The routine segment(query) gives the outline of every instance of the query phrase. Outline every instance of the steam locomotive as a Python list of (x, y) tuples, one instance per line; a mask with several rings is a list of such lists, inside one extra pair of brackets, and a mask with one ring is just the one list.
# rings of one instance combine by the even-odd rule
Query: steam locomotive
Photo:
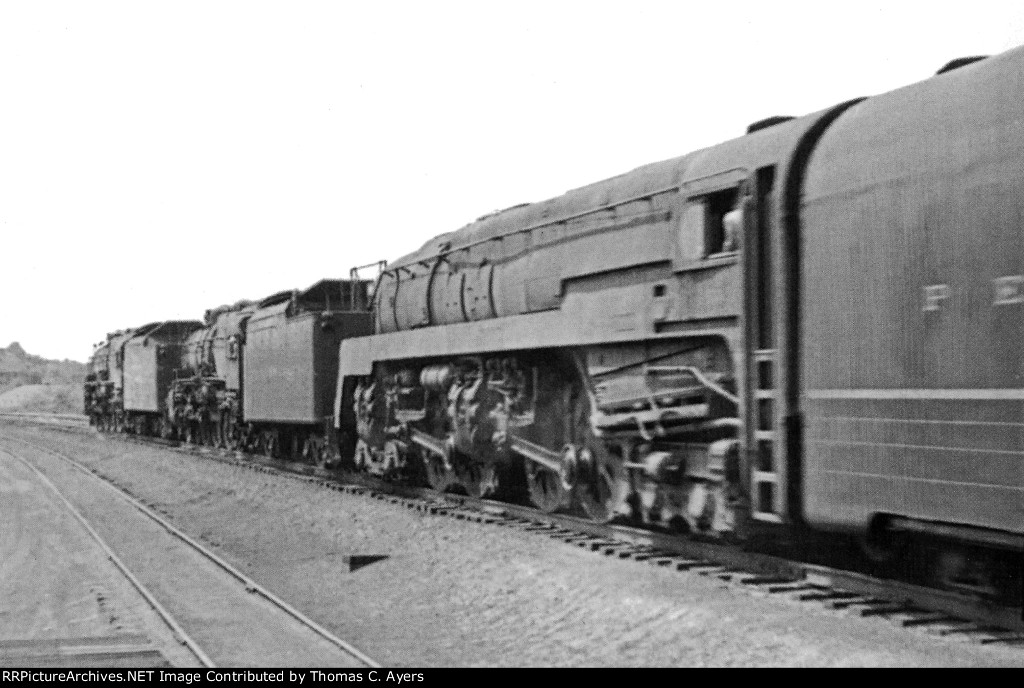
[(754, 525), (856, 534), (880, 554), (907, 538), (926, 538), (959, 553), (959, 577), (977, 552), (1024, 553), (1024, 120), (1024, 48), (996, 56), (956, 60), (930, 79), (887, 94), (849, 101), (800, 118), (778, 117), (756, 123), (743, 137), (573, 190), (559, 197), (487, 215), (391, 263), (381, 263), (377, 280), (325, 280), (308, 289), (208, 312), (204, 322), (160, 323), (109, 335), (94, 355), (85, 397), (94, 424), (336, 463), (384, 477), (412, 475), (436, 488), (488, 497), (520, 484), (539, 509), (576, 511), (596, 521), (626, 518), (714, 537), (743, 537)]

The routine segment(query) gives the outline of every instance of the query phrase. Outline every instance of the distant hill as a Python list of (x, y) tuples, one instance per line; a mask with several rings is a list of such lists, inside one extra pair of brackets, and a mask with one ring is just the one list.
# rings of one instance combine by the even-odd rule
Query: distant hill
[(83, 413), (83, 393), (81, 385), (61, 384), (63, 385), (24, 385), (10, 389), (0, 394), (0, 411), (36, 412), (45, 413)]
[(68, 360), (60, 361), (44, 359), (27, 353), (16, 341), (5, 348), (0, 348), (0, 410), (48, 411), (61, 413), (82, 412), (82, 397), (81, 390), (86, 372), (86, 365), (75, 361)]

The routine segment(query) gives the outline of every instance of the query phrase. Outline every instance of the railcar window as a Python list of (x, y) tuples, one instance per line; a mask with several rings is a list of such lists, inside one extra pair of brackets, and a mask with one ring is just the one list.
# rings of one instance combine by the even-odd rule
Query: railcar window
[(704, 200), (705, 213), (704, 230), (704, 257), (718, 254), (734, 252), (738, 249), (738, 237), (735, 236), (736, 232), (727, 232), (726, 221), (726, 216), (736, 209), (739, 195), (736, 187), (707, 195)]

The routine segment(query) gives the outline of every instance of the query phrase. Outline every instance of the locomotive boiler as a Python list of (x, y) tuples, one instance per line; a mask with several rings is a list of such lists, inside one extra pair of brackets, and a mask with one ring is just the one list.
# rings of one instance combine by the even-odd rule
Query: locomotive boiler
[(256, 309), (256, 305), (248, 301), (240, 301), (232, 305), (208, 310), (204, 317), (204, 327), (193, 332), (185, 342), (186, 355), (184, 365), (176, 371), (175, 378), (168, 393), (167, 420), (172, 429), (172, 434), (179, 434), (188, 442), (217, 445), (234, 449), (241, 446), (243, 425), (241, 391), (244, 337), (246, 324)]
[(598, 522), (621, 516), (709, 535), (741, 534), (747, 524), (778, 524), (857, 533), (879, 550), (912, 535), (961, 547), (1024, 552), (1024, 182), (1020, 103), (1024, 93), (1024, 49), (993, 57), (956, 61), (929, 80), (884, 95), (849, 101), (803, 117), (765, 119), (740, 138), (587, 186), (548, 201), (509, 208), (438, 237), (383, 269), (373, 295), (375, 335), (342, 341), (335, 411), (338, 431), (355, 439), (355, 464), (381, 475), (419, 465), (432, 485), (476, 495), (500, 494), (504, 482), (524, 480), (533, 503), (546, 510), (575, 508)]

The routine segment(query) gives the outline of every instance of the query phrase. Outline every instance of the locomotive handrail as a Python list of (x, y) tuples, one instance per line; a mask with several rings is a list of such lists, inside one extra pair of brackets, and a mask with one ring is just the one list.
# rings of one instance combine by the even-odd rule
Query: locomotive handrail
[[(378, 269), (378, 273), (374, 281), (373, 294), (376, 294), (381, 279), (387, 271), (388, 260), (384, 259), (373, 263), (352, 267), (349, 274), (351, 285), (350, 290), (350, 306), (351, 310), (355, 310), (356, 302), (356, 290), (354, 285), (360, 281), (359, 275), (359, 271), (367, 268), (376, 266)], [(367, 294), (367, 306), (375, 299), (369, 294)]]
[[(576, 213), (552, 219), (547, 219), (542, 222), (522, 228), (515, 229), (504, 233), (484, 238), (452, 248), (450, 247), (437, 253), (434, 257), (440, 257), (492, 241), (497, 241), (518, 234), (527, 233), (538, 229), (568, 222), (572, 220), (615, 208), (615, 207), (642, 200), (649, 200), (655, 196), (678, 191), (682, 188), (682, 182), (670, 186), (646, 192), (639, 195), (622, 199)], [(422, 258), (388, 268), (388, 272), (396, 271), (421, 262)]]

